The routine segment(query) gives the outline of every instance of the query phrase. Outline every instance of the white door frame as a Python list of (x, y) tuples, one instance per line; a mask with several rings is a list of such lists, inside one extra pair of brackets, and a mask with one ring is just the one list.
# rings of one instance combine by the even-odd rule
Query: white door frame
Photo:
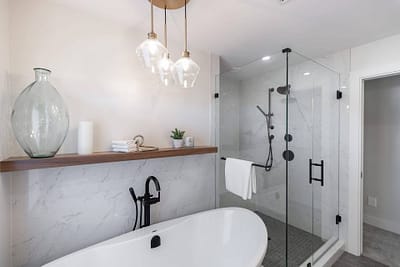
[(389, 66), (378, 71), (375, 69), (368, 69), (360, 71), (351, 72), (350, 77), (350, 90), (349, 101), (350, 105), (349, 132), (349, 173), (348, 196), (348, 226), (346, 250), (358, 256), (362, 254), (363, 246), (363, 180), (361, 176), (363, 172), (363, 143), (364, 121), (364, 82), (368, 80), (386, 77), (400, 74), (400, 69), (396, 66)]

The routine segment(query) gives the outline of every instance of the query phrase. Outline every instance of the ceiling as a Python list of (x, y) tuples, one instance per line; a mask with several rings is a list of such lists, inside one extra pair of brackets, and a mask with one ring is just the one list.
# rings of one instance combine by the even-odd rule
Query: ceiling
[[(400, 0), (290, 0), (283, 4), (278, 0), (191, 0), (188, 6), (189, 24), (189, 47), (200, 49), (214, 53), (222, 57), (224, 69), (242, 65), (268, 54), (275, 53), (285, 47), (289, 47), (310, 57), (316, 57), (369, 42), (395, 34), (400, 33)], [(57, 3), (90, 12), (96, 15), (128, 24), (143, 31), (144, 35), (148, 32), (149, 18), (149, 3), (145, 0), (49, 0)], [(181, 42), (183, 34), (183, 10), (169, 12), (170, 39)], [(161, 34), (163, 19), (163, 11), (158, 9), (155, 14), (157, 30)]]

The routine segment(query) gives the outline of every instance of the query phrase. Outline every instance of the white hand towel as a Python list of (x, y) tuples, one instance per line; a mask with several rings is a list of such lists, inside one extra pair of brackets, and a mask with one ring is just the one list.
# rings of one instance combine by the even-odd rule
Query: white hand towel
[(132, 140), (114, 140), (113, 142), (112, 140), (112, 145), (133, 145), (134, 143), (134, 141)]
[(231, 192), (243, 198), (244, 200), (251, 199), (252, 193), (256, 193), (256, 175), (255, 168), (252, 164), (254, 163), (252, 162), (238, 159), (228, 158), (227, 157), (225, 167), (225, 177), (226, 189)]
[(116, 145), (112, 144), (112, 148), (115, 149), (113, 148), (118, 149), (136, 149), (136, 146), (134, 145)]

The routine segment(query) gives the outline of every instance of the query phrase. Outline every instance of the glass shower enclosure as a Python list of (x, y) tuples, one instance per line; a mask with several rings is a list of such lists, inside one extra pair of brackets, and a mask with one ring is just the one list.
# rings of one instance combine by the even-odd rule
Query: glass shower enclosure
[[(263, 264), (265, 266), (312, 266), (339, 238), (339, 158), (340, 92), (338, 92), (340, 81), (339, 74), (289, 49), (285, 49), (281, 52), (271, 56), (269, 60), (260, 59), (248, 64), (223, 73), (217, 79), (218, 98), (216, 112), (217, 129), (216, 138), (219, 148), (219, 155), (217, 159), (217, 207), (235, 206), (247, 208), (257, 213), (265, 223), (269, 234), (268, 248)], [(225, 158), (239, 158), (256, 163), (257, 191), (250, 200), (245, 200), (225, 189)]]

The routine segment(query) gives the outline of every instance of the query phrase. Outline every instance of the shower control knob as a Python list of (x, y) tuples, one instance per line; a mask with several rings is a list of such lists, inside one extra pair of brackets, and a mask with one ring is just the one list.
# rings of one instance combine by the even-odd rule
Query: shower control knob
[(275, 128), (272, 124), (270, 127), (270, 129), (274, 129)]
[(275, 136), (273, 135), (271, 135), (270, 138), (270, 140), (273, 140)]

